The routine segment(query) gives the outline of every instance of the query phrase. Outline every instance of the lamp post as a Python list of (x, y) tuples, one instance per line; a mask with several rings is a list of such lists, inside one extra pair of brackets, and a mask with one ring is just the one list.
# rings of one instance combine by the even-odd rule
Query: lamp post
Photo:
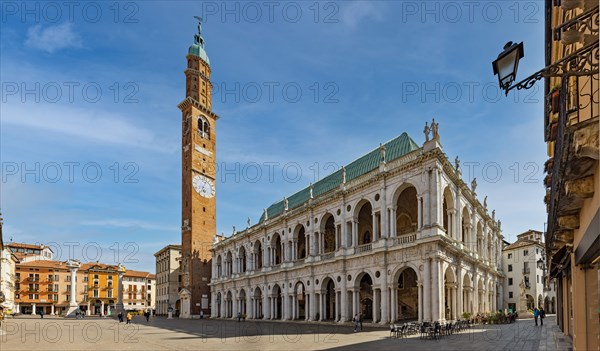
[(512, 83), (516, 80), (519, 62), (524, 56), (524, 48), (523, 43), (515, 44), (509, 41), (504, 47), (504, 49), (492, 63), (494, 75), (498, 75), (499, 87), (504, 90), (507, 96), (510, 90), (517, 88), (517, 90), (528, 89), (534, 86), (537, 81), (543, 78), (553, 77), (580, 76), (594, 74), (598, 74), (598, 65), (597, 61), (599, 42), (596, 40), (575, 51), (571, 54), (552, 64), (545, 67), (519, 82), (515, 84)]

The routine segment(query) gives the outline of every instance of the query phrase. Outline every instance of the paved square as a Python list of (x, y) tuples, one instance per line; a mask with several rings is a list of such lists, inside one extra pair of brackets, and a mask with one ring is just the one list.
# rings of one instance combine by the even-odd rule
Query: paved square
[(135, 317), (132, 324), (119, 323), (112, 319), (89, 318), (81, 320), (58, 318), (47, 318), (41, 319), (28, 316), (4, 321), (3, 332), (0, 338), (1, 351), (17, 350), (207, 350), (400, 350), (526, 350), (568, 350), (569, 346), (561, 335), (556, 333), (555, 317), (547, 317), (545, 327), (535, 327), (532, 320), (524, 320), (508, 325), (492, 325), (478, 326), (462, 333), (444, 337), (440, 340), (421, 340), (418, 335), (403, 339), (392, 339), (387, 328), (367, 326), (360, 332), (354, 333), (351, 325), (318, 324), (251, 321), (240, 322), (229, 320), (190, 320), (154, 318), (147, 322), (141, 317)]

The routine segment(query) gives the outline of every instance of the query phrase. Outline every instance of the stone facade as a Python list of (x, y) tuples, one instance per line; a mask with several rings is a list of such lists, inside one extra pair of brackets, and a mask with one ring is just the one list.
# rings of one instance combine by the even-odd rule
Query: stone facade
[(180, 307), (178, 302), (179, 298), (178, 294), (181, 282), (181, 276), (179, 268), (179, 263), (181, 256), (181, 245), (167, 245), (162, 249), (155, 253), (156, 261), (156, 315), (167, 315), (169, 306), (177, 312)]
[(476, 182), (469, 188), (461, 178), (458, 163), (452, 165), (442, 151), (436, 124), (434, 138), (394, 159), (389, 159), (382, 145), (379, 165), (346, 181), (346, 172), (368, 155), (343, 168), (340, 184), (314, 197), (312, 184), (308, 200), (292, 206), (284, 199), (281, 211), (273, 216), (266, 210), (259, 224), (225, 238), (219, 238), (212, 247), (211, 316), (234, 319), (239, 312), (251, 318), (293, 320), (317, 320), (348, 321), (359, 312), (367, 319), (381, 324), (406, 319), (429, 321), (461, 319), (463, 312), (480, 313), (493, 311), (500, 307), (502, 299), (501, 262), (502, 236), (499, 223), (478, 200), (475, 193)]
[(543, 307), (547, 313), (556, 313), (556, 298), (554, 286), (547, 278), (545, 247), (542, 241), (542, 231), (529, 230), (518, 235), (515, 243), (505, 246), (502, 252), (503, 270), (506, 276), (504, 280), (504, 302), (502, 307), (522, 314), (537, 307)]

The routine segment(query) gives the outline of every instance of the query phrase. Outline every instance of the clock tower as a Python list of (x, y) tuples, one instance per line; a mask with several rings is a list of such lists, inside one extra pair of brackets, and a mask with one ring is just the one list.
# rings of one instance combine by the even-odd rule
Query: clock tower
[(181, 301), (180, 318), (189, 318), (193, 315), (200, 315), (201, 311), (206, 315), (210, 315), (210, 289), (209, 284), (211, 280), (211, 245), (216, 233), (216, 122), (219, 117), (212, 111), (212, 85), (210, 81), (211, 72), (209, 59), (204, 48), (205, 44), (201, 32), (201, 17), (196, 17), (198, 21), (198, 32), (194, 37), (194, 43), (189, 47), (187, 56), (186, 83), (186, 97), (178, 106), (182, 113), (182, 251), (180, 266), (182, 278), (180, 295)]

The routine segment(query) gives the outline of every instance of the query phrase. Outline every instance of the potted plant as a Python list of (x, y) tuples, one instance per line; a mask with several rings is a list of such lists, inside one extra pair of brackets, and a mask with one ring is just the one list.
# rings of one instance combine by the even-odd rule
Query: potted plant
[(550, 91), (551, 97), (552, 114), (553, 113), (557, 113), (559, 112), (560, 96), (560, 91), (561, 85), (559, 84), (555, 84)]

